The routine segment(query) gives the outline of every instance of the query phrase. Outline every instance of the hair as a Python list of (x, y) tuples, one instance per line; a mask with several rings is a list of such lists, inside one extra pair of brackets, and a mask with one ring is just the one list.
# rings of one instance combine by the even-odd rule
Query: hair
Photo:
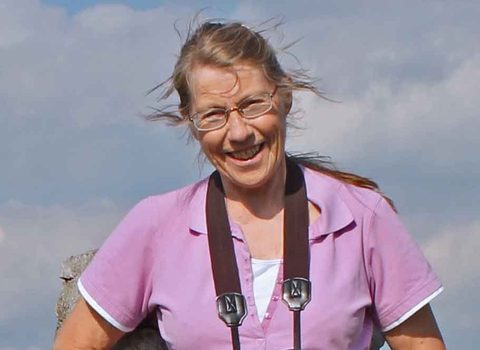
[[(251, 64), (262, 68), (267, 78), (275, 83), (280, 98), (287, 99), (291, 105), (292, 91), (309, 91), (324, 99), (328, 100), (320, 90), (315, 86), (316, 80), (308, 76), (306, 71), (302, 69), (290, 70), (286, 71), (282, 68), (277, 59), (277, 54), (274, 49), (262, 35), (265, 30), (254, 31), (240, 22), (222, 22), (206, 21), (195, 26), (189, 25), (186, 41), (183, 45), (171, 76), (148, 92), (152, 92), (158, 89), (164, 89), (159, 99), (164, 102), (176, 91), (179, 98), (179, 105), (168, 105), (154, 110), (154, 112), (145, 118), (151, 121), (162, 120), (171, 125), (188, 124), (192, 99), (192, 95), (189, 83), (189, 75), (196, 67), (205, 66), (210, 66), (222, 68), (230, 68), (239, 62)], [(338, 170), (328, 157), (319, 156), (315, 153), (302, 153), (304, 154), (287, 155), (290, 159), (302, 165), (349, 184), (381, 193), (377, 184), (370, 179), (350, 173)], [(394, 210), (395, 208), (392, 201), (384, 196)], [(273, 26), (275, 30), (281, 22)], [(292, 45), (288, 45), (285, 49)]]

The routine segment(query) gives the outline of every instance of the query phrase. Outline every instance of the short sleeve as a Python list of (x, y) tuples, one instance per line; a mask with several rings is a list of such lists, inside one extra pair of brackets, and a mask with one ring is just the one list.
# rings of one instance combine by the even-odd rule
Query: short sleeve
[(101, 247), (92, 261), (82, 274), (78, 283), (79, 290), (87, 303), (112, 325), (125, 332), (132, 331), (143, 319), (149, 311), (149, 303), (152, 287), (152, 281), (151, 277), (153, 262), (152, 246), (155, 230), (152, 220), (155, 211), (154, 202), (150, 199), (146, 199), (135, 206), (122, 221)]
[(404, 226), (400, 219), (387, 202), (381, 198), (371, 219), (366, 238), (367, 269), (370, 279), (370, 287), (379, 326), (383, 332), (393, 329), (431, 301), (437, 295), (443, 290), (441, 283), (409, 233)]

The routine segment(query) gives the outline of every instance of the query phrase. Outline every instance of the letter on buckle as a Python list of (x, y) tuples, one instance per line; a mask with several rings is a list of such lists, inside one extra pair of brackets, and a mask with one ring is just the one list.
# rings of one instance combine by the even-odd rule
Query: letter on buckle
[(303, 310), (308, 303), (311, 299), (311, 282), (304, 278), (292, 278), (284, 281), (282, 286), (283, 300), (288, 306), (290, 310), (294, 311), (298, 311)]
[(236, 293), (224, 293), (220, 295), (216, 299), (218, 314), (219, 316), (229, 327), (240, 326), (247, 314), (245, 298), (242, 294)]

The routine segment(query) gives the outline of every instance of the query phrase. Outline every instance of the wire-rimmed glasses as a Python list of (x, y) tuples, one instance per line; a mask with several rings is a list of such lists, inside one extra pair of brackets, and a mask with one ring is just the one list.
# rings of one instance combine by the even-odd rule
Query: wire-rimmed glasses
[(276, 91), (276, 87), (272, 93), (266, 93), (250, 96), (240, 102), (235, 106), (228, 109), (220, 108), (213, 108), (193, 114), (189, 119), (194, 125), (197, 130), (202, 131), (209, 131), (221, 128), (226, 124), (230, 113), (237, 110), (243, 118), (250, 119), (256, 118), (270, 111), (273, 106), (273, 97)]

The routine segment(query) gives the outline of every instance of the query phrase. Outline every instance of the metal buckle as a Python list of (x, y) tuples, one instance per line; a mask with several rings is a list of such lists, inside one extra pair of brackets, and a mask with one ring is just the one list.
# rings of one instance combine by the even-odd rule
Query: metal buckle
[(311, 299), (311, 283), (308, 279), (302, 278), (291, 278), (283, 282), (282, 288), (283, 300), (288, 306), (291, 311), (298, 311), (303, 310), (308, 303)]
[(232, 293), (224, 293), (216, 297), (217, 308), (219, 317), (223, 320), (228, 327), (240, 326), (247, 314), (246, 304), (245, 297), (239, 293), (234, 292)]

